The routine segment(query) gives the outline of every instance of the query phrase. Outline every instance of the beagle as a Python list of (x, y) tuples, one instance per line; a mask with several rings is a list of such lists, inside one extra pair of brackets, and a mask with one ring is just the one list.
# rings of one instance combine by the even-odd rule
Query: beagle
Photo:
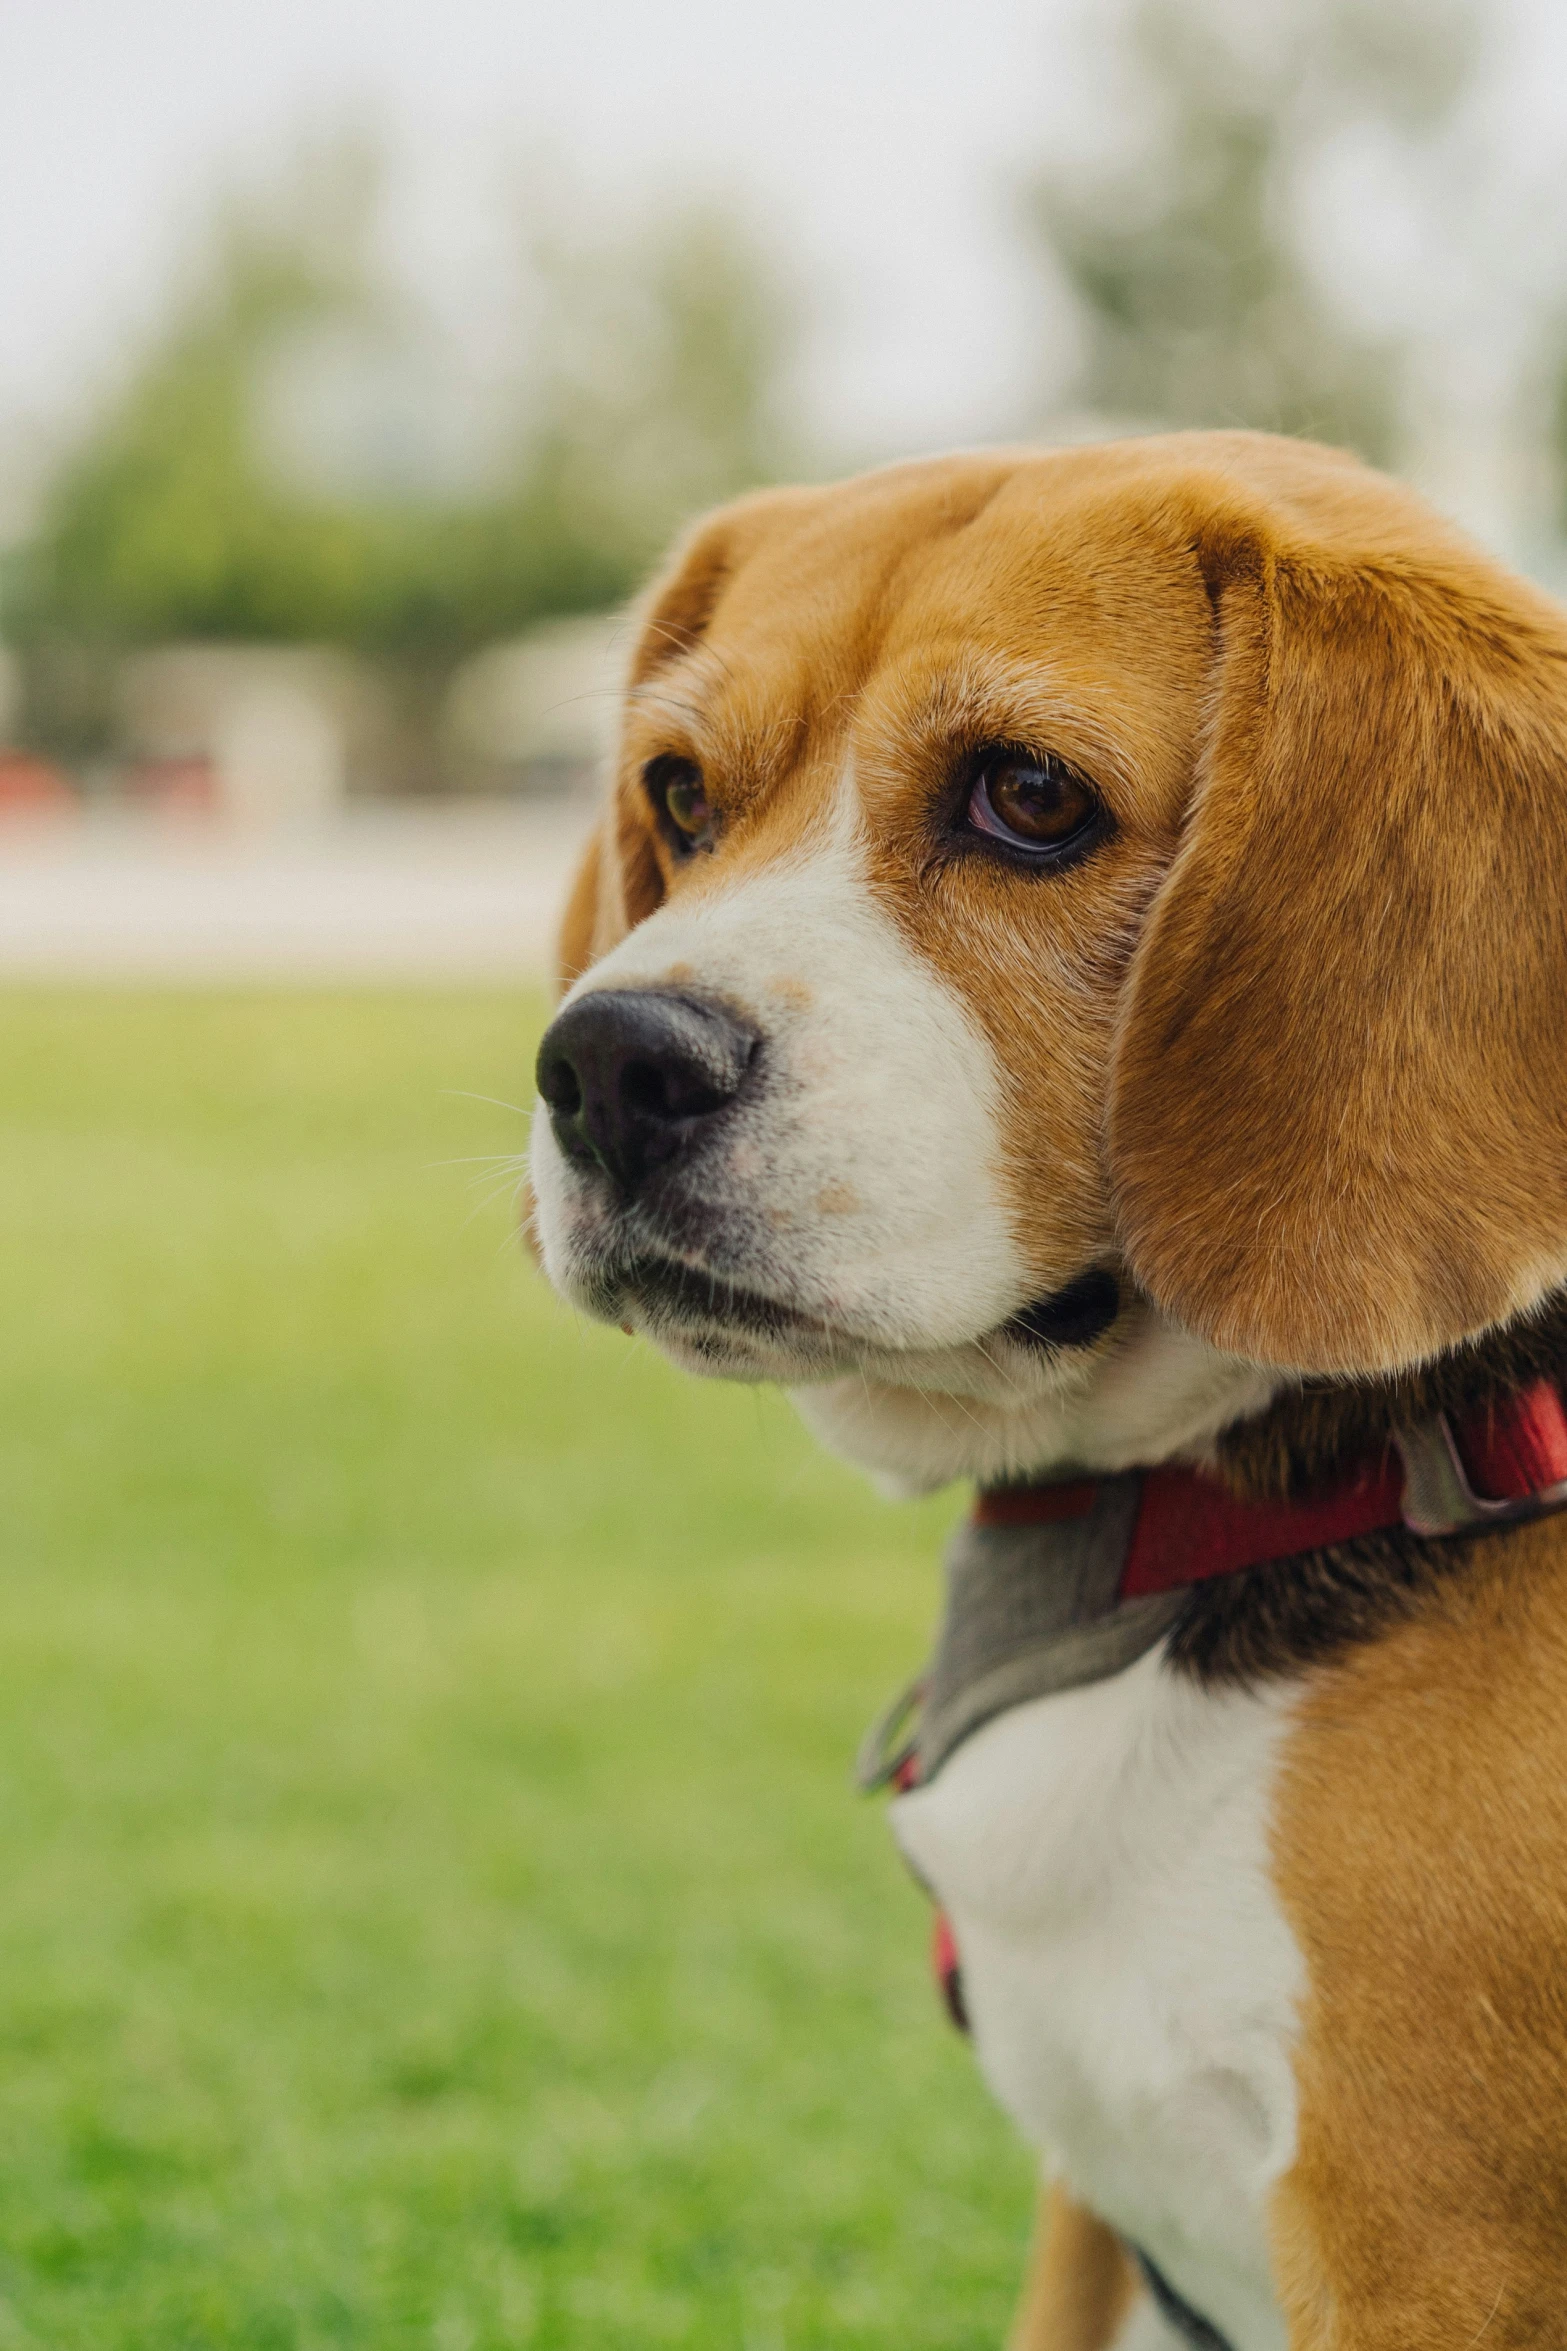
[(1435, 2351), (1567, 2344), (1567, 1518), (1567, 1303), (1567, 615), (1386, 478), (1318, 446), (1228, 431), (1048, 452), (979, 452), (741, 500), (697, 527), (648, 597), (629, 674), (614, 794), (565, 917), (562, 1004), (541, 1046), (531, 1176), (541, 1257), (560, 1291), (701, 1375), (782, 1383), (820, 1439), (903, 1492), (971, 1478), (981, 1502), (954, 1549), (949, 1611), (892, 1818), (950, 1925), (979, 2065), (1044, 2162), (1042, 2228), (1013, 2341), (1020, 2351)]

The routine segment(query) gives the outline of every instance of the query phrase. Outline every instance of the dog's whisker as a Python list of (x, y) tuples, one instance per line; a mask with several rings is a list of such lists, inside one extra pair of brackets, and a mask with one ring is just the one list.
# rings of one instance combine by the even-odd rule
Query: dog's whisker
[(442, 1098), (468, 1101), (501, 1109), (522, 1117), (531, 1118), (533, 1109), (484, 1094), (461, 1089), (440, 1089)]
[(977, 1352), (1002, 1381), (1012, 1396), (1021, 1401), (1030, 1401), (1029, 1392), (995, 1357), (982, 1337), (972, 1342)]
[(492, 1165), (504, 1162), (521, 1170), (527, 1167), (527, 1154), (505, 1153), (475, 1154), (437, 1160), (425, 1163), (427, 1172), (448, 1168), (475, 1165)]

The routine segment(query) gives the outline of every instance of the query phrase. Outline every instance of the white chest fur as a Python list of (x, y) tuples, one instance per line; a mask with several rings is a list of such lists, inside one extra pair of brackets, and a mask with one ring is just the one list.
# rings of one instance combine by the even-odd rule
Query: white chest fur
[(930, 1787), (900, 1798), (892, 1814), (902, 1848), (945, 1907), (957, 1936), (978, 2059), (995, 2094), (1089, 2206), (1147, 2253), (1183, 2295), (1242, 2351), (1283, 2351), (1285, 2331), (1270, 2288), (1265, 2229), (1268, 2192), (1294, 2156), (1295, 2092), (1290, 2056), (1304, 1969), (1268, 1873), (1267, 1820), (1276, 1753), (1288, 1723), (1288, 1695), (1204, 1691), (1164, 1668), (1157, 1651), (1113, 1679), (1016, 1708), (968, 1739)]

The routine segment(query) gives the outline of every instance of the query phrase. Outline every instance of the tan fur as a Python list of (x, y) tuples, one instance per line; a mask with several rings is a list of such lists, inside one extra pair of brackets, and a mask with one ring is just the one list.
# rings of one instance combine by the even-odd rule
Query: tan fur
[(567, 900), (560, 927), (556, 955), (557, 994), (564, 993), (603, 950), (599, 943), (600, 930), (608, 927), (604, 901), (605, 834), (601, 824), (590, 837)]
[[(856, 812), (872, 889), (981, 1024), (1002, 1072), (1004, 1161), (1017, 1240), (1041, 1294), (1109, 1257), (1178, 1319), (1226, 1349), (1318, 1375), (1401, 1375), (1531, 1306), (1567, 1276), (1567, 617), (1394, 486), (1335, 453), (1252, 435), (1215, 433), (1053, 453), (979, 454), (742, 502), (699, 528), (653, 593), (633, 669), (613, 804), (568, 913), (561, 964), (567, 982), (668, 895), (719, 891)], [(1277, 2267), (1296, 2351), (1460, 2351), (1567, 2342), (1567, 1541), (1560, 1524), (1475, 1547), (1475, 1562), (1309, 1685), (1278, 1815), (1277, 1874), (1309, 1966), (1299, 2160), (1276, 2199)], [(1114, 815), (1113, 835), (1072, 870), (1041, 877), (953, 844), (955, 777), (985, 740), (1053, 751), (1093, 783)], [(1098, 2223), (1058, 2203), (1016, 2337), (1019, 2351), (1097, 2351), (1129, 2275)], [(658, 755), (697, 760), (722, 827), (718, 854), (672, 862), (640, 779)]]
[(1299, 2160), (1280, 2191), (1275, 2216), (1277, 2267), (1300, 2351), (1426, 2351), (1438, 2345), (1512, 2351), (1567, 2342), (1567, 1525), (1557, 1520), (1477, 1547), (1473, 1562), (1420, 1615), (1314, 1680), (1288, 1753), (1276, 1817), (1277, 1876), (1308, 1964), (1311, 1987), (1297, 2067), (1301, 2093)]
[(1129, 2312), (1141, 2293), (1141, 2285), (1118, 2239), (1102, 2223), (1076, 2203), (1057, 2184), (1041, 2196), (1036, 2236), (1021, 2302), (1008, 2343), (1008, 2351), (1110, 2351)]

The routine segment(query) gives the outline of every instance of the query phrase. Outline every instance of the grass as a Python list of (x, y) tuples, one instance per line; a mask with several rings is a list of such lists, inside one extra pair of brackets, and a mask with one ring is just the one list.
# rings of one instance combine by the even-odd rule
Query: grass
[(893, 1511), (816, 1454), (779, 1399), (688, 1382), (614, 1334), (579, 1328), (521, 1262), (487, 1169), (438, 1163), (521, 1148), (522, 1120), (469, 1095), (522, 1099), (539, 1005), (500, 994), (119, 994), (37, 990), (0, 997), (0, 1886), (0, 2351), (128, 2351), (687, 2346), (740, 2351), (991, 2351), (1003, 2332), (1030, 2204), (1027, 2168), (936, 2010), (924, 1969), (925, 1908), (845, 1774), (858, 1729), (926, 1641), (945, 1504)]

